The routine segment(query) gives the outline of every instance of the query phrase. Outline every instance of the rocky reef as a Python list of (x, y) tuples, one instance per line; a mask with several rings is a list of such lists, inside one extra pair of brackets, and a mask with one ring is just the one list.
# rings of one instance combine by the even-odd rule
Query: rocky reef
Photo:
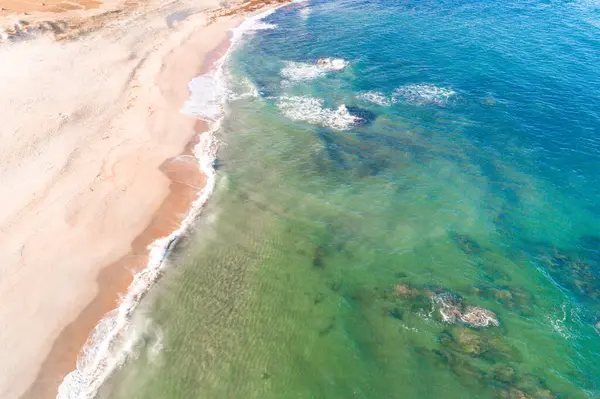
[(579, 297), (588, 300), (600, 301), (600, 266), (595, 262), (585, 257), (585, 253), (579, 253), (575, 251), (566, 251), (551, 247), (549, 248), (542, 248), (538, 257), (539, 264), (547, 270), (556, 281)]
[(522, 360), (519, 352), (504, 341), (501, 336), (480, 330), (475, 330), (458, 326), (452, 326), (439, 334), (438, 341), (441, 347), (430, 351), (437, 361), (448, 367), (464, 384), (478, 384), (483, 387), (491, 388), (497, 398), (550, 399), (562, 397), (548, 388), (544, 380), (534, 375), (526, 373), (520, 374), (518, 367)]
[(486, 299), (495, 301), (499, 303), (507, 309), (518, 312), (520, 315), (528, 317), (532, 315), (533, 313), (532, 307), (534, 303), (534, 299), (531, 293), (520, 287), (510, 287), (505, 285), (495, 286), (487, 284), (489, 285), (480, 285), (470, 288), (469, 291), (474, 294)]
[(453, 232), (449, 234), (451, 238), (458, 247), (465, 253), (469, 255), (479, 255), (483, 252), (483, 248), (470, 236), (463, 233)]
[(454, 324), (459, 324), (474, 328), (480, 328), (500, 325), (496, 314), (490, 310), (470, 304), (457, 295), (445, 290), (437, 288), (413, 288), (406, 284), (395, 284), (394, 289), (395, 295), (401, 300), (407, 300), (413, 303), (409, 306), (414, 310), (438, 316), (443, 322)]
[[(432, 286), (417, 286), (402, 282), (384, 291), (385, 316), (403, 323), (411, 323), (407, 313), (437, 320), (441, 329), (437, 336), (437, 345), (433, 347), (416, 349), (438, 367), (446, 368), (454, 374), (461, 384), (491, 391), (492, 395), (498, 398), (515, 399), (549, 399), (562, 397), (549, 389), (544, 380), (536, 376), (519, 370), (519, 365), (524, 361), (521, 353), (504, 338), (504, 329), (499, 328), (500, 322), (497, 315), (492, 311), (469, 301), (445, 288)], [(533, 299), (529, 293), (519, 288), (492, 285), (475, 287), (464, 291), (489, 300), (494, 300), (508, 308), (520, 311), (531, 306)]]

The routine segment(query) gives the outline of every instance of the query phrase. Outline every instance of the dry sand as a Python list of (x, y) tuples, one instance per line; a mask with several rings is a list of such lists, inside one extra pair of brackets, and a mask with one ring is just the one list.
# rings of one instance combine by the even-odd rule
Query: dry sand
[[(214, 15), (197, 11), (219, 7), (218, 0), (202, 0), (202, 4), (180, 1), (147, 3), (139, 7), (98, 19), (86, 25), (86, 36), (73, 40), (57, 42), (52, 36), (14, 43), (0, 42), (0, 335), (0, 398), (47, 398), (56, 396), (57, 388), (65, 374), (74, 369), (76, 356), (92, 329), (104, 314), (116, 306), (119, 293), (125, 290), (134, 272), (144, 267), (147, 261), (147, 244), (171, 232), (183, 217), (204, 181), (189, 150), (203, 125), (179, 112), (188, 95), (187, 83), (202, 70), (203, 61), (209, 52), (226, 40), (229, 29), (239, 23), (239, 16), (223, 16), (207, 25)], [(244, 4), (243, 10), (255, 10), (262, 2)], [(70, 29), (75, 33), (82, 22), (80, 18)], [(219, 15), (231, 15), (231, 11), (219, 11)]]
[(1, 11), (7, 14), (25, 12), (29, 13), (38, 12), (64, 12), (72, 10), (85, 10), (93, 8), (98, 8), (102, 3), (96, 0), (45, 0), (39, 1), (17, 0), (0, 0), (0, 5)]

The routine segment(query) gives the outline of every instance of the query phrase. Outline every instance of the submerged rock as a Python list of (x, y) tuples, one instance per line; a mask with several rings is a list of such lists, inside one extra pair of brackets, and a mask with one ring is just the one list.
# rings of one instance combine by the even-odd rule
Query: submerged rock
[(479, 307), (469, 306), (465, 311), (460, 317), (461, 321), (466, 324), (473, 327), (487, 327), (490, 325), (499, 326), (499, 322), (495, 313), (489, 310)]
[(470, 291), (479, 296), (493, 300), (512, 310), (517, 310), (522, 316), (530, 316), (533, 314), (532, 305), (534, 301), (532, 294), (522, 288), (505, 286), (497, 287), (484, 285), (471, 288)]
[(536, 399), (555, 399), (556, 397), (556, 395), (551, 391), (547, 389), (543, 389), (545, 390), (540, 390), (535, 392), (532, 396)]
[(346, 67), (347, 66), (347, 62), (346, 61), (342, 59), (328, 58), (321, 58), (323, 59), (318, 59), (317, 64), (320, 67), (332, 70), (340, 70)]
[(324, 264), (323, 259), (325, 255), (325, 250), (321, 245), (317, 246), (313, 255), (312, 264), (313, 268), (324, 268)]
[(328, 334), (333, 330), (334, 330), (336, 322), (335, 318), (332, 318), (327, 326), (319, 330), (319, 336), (323, 336)]
[(516, 388), (512, 387), (502, 391), (500, 396), (504, 399), (531, 399), (531, 396), (528, 395), (524, 392)]
[(566, 288), (583, 298), (596, 300), (600, 299), (600, 265), (585, 258), (585, 254), (580, 252), (573, 252), (569, 253), (561, 251), (555, 248), (548, 249), (544, 248), (540, 257), (541, 264), (547, 268), (553, 278), (555, 278)]
[(383, 298), (387, 303), (391, 303), (396, 307), (400, 306), (414, 313), (422, 315), (426, 317), (433, 315), (440, 318), (443, 322), (451, 324), (459, 324), (474, 328), (480, 328), (492, 326), (499, 326), (499, 321), (495, 313), (490, 310), (481, 307), (468, 304), (459, 296), (440, 288), (432, 287), (416, 288), (404, 283), (399, 283), (394, 286), (393, 290), (389, 289), (384, 290), (383, 294)]
[(494, 298), (499, 301), (504, 303), (513, 301), (513, 296), (511, 292), (507, 289), (491, 289), (491, 293)]
[(464, 358), (446, 351), (434, 350), (432, 352), (436, 355), (438, 359), (442, 361), (444, 365), (448, 366), (454, 375), (461, 379), (461, 382), (471, 386), (473, 383), (483, 385), (485, 380), (483, 371)]
[(479, 244), (472, 238), (469, 235), (460, 233), (452, 232), (451, 237), (458, 247), (465, 253), (471, 255), (476, 255), (480, 254), (484, 251)]
[(453, 294), (445, 293), (436, 295), (432, 299), (433, 303), (439, 305), (439, 312), (444, 322), (451, 323), (461, 323), (474, 328), (493, 326), (499, 326), (499, 322), (495, 313), (487, 309), (481, 307), (469, 305), (465, 306), (461, 298)]
[(320, 292), (316, 294), (314, 299), (313, 302), (316, 306), (317, 305), (321, 303), (326, 299), (325, 294), (324, 294)]
[(480, 358), (490, 363), (519, 361), (520, 355), (514, 350), (497, 337), (481, 331), (473, 330), (464, 327), (454, 326), (440, 334), (438, 341), (442, 346), (448, 350), (458, 354), (463, 354), (473, 358)]
[(537, 376), (530, 374), (526, 374), (513, 385), (517, 388), (526, 393), (531, 397), (535, 399), (553, 399), (558, 396), (550, 390), (547, 386), (544, 380)]
[(493, 378), (498, 381), (505, 383), (512, 383), (515, 379), (515, 369), (507, 365), (501, 365), (497, 366), (493, 369)]
[(536, 389), (533, 391), (523, 389), (513, 386), (511, 386), (501, 391), (500, 397), (508, 399), (556, 399), (557, 397), (551, 390), (547, 389)]
[(458, 342), (461, 352), (465, 353), (472, 356), (479, 356), (488, 351), (489, 347), (487, 342), (485, 338), (481, 335), (467, 329), (461, 328), (458, 334)]
[(432, 298), (432, 303), (439, 305), (439, 312), (441, 316), (443, 321), (449, 323), (455, 323), (462, 318), (462, 312), (461, 308), (462, 306), (460, 298), (452, 294), (448, 293), (444, 293), (436, 295)]
[(403, 316), (402, 310), (401, 309), (397, 307), (394, 307), (387, 311), (388, 316), (398, 320), (402, 320)]
[(404, 297), (415, 297), (419, 295), (420, 295), (420, 293), (418, 289), (414, 289), (409, 286), (410, 285), (404, 284), (396, 284), (394, 287), (396, 293)]
[(352, 115), (360, 119), (357, 123), (359, 126), (371, 124), (377, 119), (377, 115), (373, 112), (363, 108), (355, 106), (346, 106), (347, 111)]
[(408, 311), (417, 314), (427, 312), (431, 309), (431, 301), (429, 296), (425, 295), (424, 291), (418, 288), (413, 288), (406, 284), (397, 284), (392, 288), (388, 288), (382, 291), (382, 297), (387, 304), (384, 307), (387, 314), (389, 308), (395, 308), (399, 311)]

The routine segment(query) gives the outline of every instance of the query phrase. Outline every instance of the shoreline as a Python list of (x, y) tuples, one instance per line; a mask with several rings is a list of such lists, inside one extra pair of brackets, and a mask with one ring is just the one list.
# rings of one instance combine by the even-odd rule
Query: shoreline
[[(22, 398), (43, 398), (37, 393), (50, 392), (48, 382), (56, 392), (69, 373), (79, 370), (78, 361), (86, 347), (93, 338), (94, 331), (113, 312), (118, 311), (126, 297), (136, 289), (136, 278), (151, 268), (153, 247), (163, 240), (167, 241), (160, 261), (156, 266), (155, 275), (151, 277), (143, 291), (133, 294), (136, 298), (132, 308), (126, 309), (128, 314), (134, 311), (139, 303), (160, 277), (171, 250), (187, 229), (185, 221), (189, 218), (194, 219), (210, 198), (212, 187), (208, 187), (207, 171), (201, 166), (207, 154), (197, 154), (195, 149), (203, 144), (203, 140), (214, 132), (211, 122), (187, 116), (193, 123), (194, 134), (183, 150), (178, 156), (165, 160), (158, 169), (170, 180), (169, 191), (158, 210), (152, 215), (151, 223), (131, 242), (132, 250), (116, 262), (103, 268), (97, 281), (100, 288), (97, 296), (79, 315), (76, 320), (61, 332), (34, 383)], [(215, 71), (218, 60), (230, 49), (231, 43), (230, 38), (226, 37), (212, 49), (206, 52), (203, 60), (194, 76), (199, 76)], [(116, 286), (110, 280), (120, 274), (124, 277), (118, 281), (127, 283)], [(202, 195), (204, 190), (209, 191), (203, 200)], [(212, 164), (212, 160), (208, 158), (208, 163)], [(199, 206), (193, 206), (200, 200)]]
[[(189, 83), (195, 77), (218, 71), (240, 35), (235, 29), (258, 13), (271, 12), (285, 4), (277, 1), (269, 4), (258, 2), (244, 3), (239, 13), (228, 11), (206, 11), (199, 13), (210, 22), (195, 28), (163, 59), (156, 81), (164, 84), (163, 89), (171, 95), (169, 107), (161, 110), (163, 124), (176, 120), (175, 127), (182, 128), (178, 135), (190, 137), (179, 155), (169, 157), (156, 166), (158, 171), (166, 182), (161, 185), (166, 189), (162, 202), (153, 209), (148, 209), (149, 220), (131, 242), (130, 249), (115, 260), (97, 268), (94, 296), (80, 304), (81, 308), (72, 320), (61, 328), (49, 349), (34, 377), (23, 392), (15, 396), (22, 398), (46, 398), (55, 397), (59, 386), (67, 384), (67, 391), (59, 393), (59, 397), (69, 397), (73, 392), (77, 392), (77, 397), (87, 397), (94, 390), (86, 388), (72, 390), (73, 381), (81, 378), (79, 362), (81, 356), (89, 357), (90, 341), (95, 345), (99, 328), (107, 323), (116, 331), (108, 330), (108, 341), (117, 339), (128, 327), (128, 316), (162, 273), (163, 263), (172, 247), (197, 215), (210, 196), (214, 182), (214, 169), (211, 176), (207, 175), (207, 168), (211, 168), (216, 151), (216, 144), (212, 135), (218, 128), (220, 120), (209, 122), (181, 113), (179, 108), (190, 96), (187, 85), (181, 87), (167, 77), (177, 75), (177, 81)], [(199, 44), (204, 45), (203, 53), (194, 55), (195, 59), (203, 58), (192, 67), (185, 66), (186, 73), (182, 76), (181, 71), (186, 52), (198, 52)], [(94, 371), (92, 377), (101, 383), (110, 375), (111, 369), (120, 365), (110, 358), (109, 372), (99, 376)], [(154, 119), (160, 119), (150, 106), (148, 110), (149, 124)], [(195, 152), (200, 146), (213, 154), (204, 154), (205, 160)], [(7, 393), (0, 378), (0, 397)], [(112, 354), (107, 352), (103, 361), (107, 362)], [(217, 46), (207, 46), (206, 36), (210, 37), (209, 42)], [(94, 359), (95, 366), (104, 368), (107, 364), (98, 365)], [(114, 176), (114, 165), (110, 169), (110, 174)], [(95, 191), (90, 185), (89, 190)]]
[(209, 132), (208, 126), (201, 120), (195, 124), (196, 135), (179, 156), (168, 159), (161, 165), (160, 169), (170, 181), (169, 192), (159, 208), (154, 214), (151, 222), (131, 243), (131, 251), (115, 262), (104, 267), (97, 278), (98, 292), (94, 298), (79, 314), (75, 320), (64, 328), (54, 343), (50, 352), (44, 361), (34, 382), (21, 397), (31, 398), (56, 397), (49, 392), (55, 392), (67, 374), (77, 368), (76, 364), (82, 350), (95, 328), (107, 314), (118, 307), (123, 296), (127, 291), (134, 279), (134, 274), (144, 270), (150, 259), (149, 246), (158, 239), (167, 236), (179, 226), (206, 183), (206, 177), (198, 167), (198, 161), (193, 153), (193, 149), (203, 135)]
[[(59, 113), (59, 125), (45, 115), (32, 119), (20, 101), (0, 104), (0, 111), (16, 106), (21, 113), (10, 119), (1, 145), (6, 143), (0, 155), (9, 154), (0, 164), (0, 175), (6, 183), (4, 189), (14, 191), (14, 198), (4, 198), (4, 213), (0, 213), (0, 249), (7, 255), (0, 286), (6, 300), (0, 307), (0, 321), (4, 326), (0, 334), (4, 356), (0, 368), (7, 371), (0, 379), (0, 397), (54, 398), (66, 374), (76, 369), (76, 361), (95, 328), (131, 294), (131, 290), (156, 255), (157, 245), (173, 245), (160, 240), (178, 230), (197, 204), (209, 177), (200, 171), (207, 163), (193, 156), (194, 147), (216, 145), (204, 140), (212, 131), (207, 123), (181, 113), (181, 107), (189, 97), (188, 84), (193, 78), (208, 72), (232, 44), (228, 33), (253, 13), (242, 10), (236, 15), (212, 17), (209, 0), (204, 11), (188, 16), (174, 28), (161, 25), (170, 12), (176, 12), (180, 4), (144, 14), (139, 18), (154, 22), (156, 34), (139, 46), (136, 37), (148, 38), (146, 26), (128, 30), (131, 19), (107, 34), (110, 45), (93, 32), (93, 44), (108, 51), (111, 44), (123, 42), (137, 51), (128, 57), (126, 52), (116, 52), (114, 59), (86, 51), (88, 39), (60, 44), (43, 37), (0, 48), (0, 57), (16, 54), (26, 59), (51, 52), (83, 54), (82, 65), (86, 59), (99, 64), (119, 67), (109, 76), (124, 79), (114, 84), (101, 79), (99, 87), (90, 86), (88, 75), (96, 73), (96, 68), (79, 76), (65, 71), (65, 63), (52, 71), (66, 78), (88, 82), (89, 96), (82, 98), (56, 98), (51, 84), (48, 101), (74, 110)], [(18, 87), (19, 79), (4, 79), (8, 96), (29, 98), (28, 91)], [(41, 167), (62, 164), (63, 168), (49, 167), (47, 175), (41, 173), (22, 188), (18, 185), (32, 175), (26, 166)], [(18, 69), (0, 70), (0, 76), (24, 78)], [(45, 76), (54, 57), (43, 57), (46, 63), (40, 63), (39, 74)], [(89, 102), (96, 113), (77, 111), (84, 100)], [(33, 158), (20, 159), (24, 147)], [(94, 126), (100, 127), (94, 133), (89, 129)], [(57, 91), (62, 82), (57, 79)]]
[[(179, 156), (166, 159), (158, 168), (169, 180), (169, 191), (157, 211), (152, 214), (151, 222), (131, 243), (131, 251), (115, 262), (104, 267), (97, 278), (98, 293), (74, 321), (61, 331), (34, 382), (20, 398), (52, 398), (68, 374), (77, 369), (77, 362), (97, 326), (113, 311), (117, 310), (135, 282), (135, 275), (144, 271), (151, 261), (151, 248), (156, 242), (169, 236), (179, 229), (186, 218), (193, 210), (193, 205), (207, 185), (207, 177), (199, 165), (201, 161), (193, 151), (201, 143), (203, 136), (211, 134), (210, 123), (188, 116), (193, 126), (194, 134)], [(225, 37), (212, 49), (206, 52), (204, 59), (198, 67), (198, 71), (191, 78), (215, 71), (218, 60), (230, 49), (231, 41), (229, 37)], [(163, 261), (167, 259), (171, 246), (176, 244), (177, 237), (167, 245)], [(140, 301), (147, 291), (143, 291), (139, 299)]]

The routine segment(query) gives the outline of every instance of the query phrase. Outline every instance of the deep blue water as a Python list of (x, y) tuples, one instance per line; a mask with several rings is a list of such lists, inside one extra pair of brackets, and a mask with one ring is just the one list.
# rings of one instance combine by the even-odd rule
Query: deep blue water
[[(390, 115), (400, 118), (409, 126), (425, 129), (450, 141), (454, 134), (478, 149), (471, 153), (466, 149), (467, 162), (480, 168), (494, 194), (506, 197), (512, 205), (507, 211), (518, 217), (540, 219), (547, 212), (554, 225), (548, 228), (548, 220), (519, 226), (521, 240), (547, 239), (556, 244), (583, 246), (578, 236), (598, 234), (600, 212), (600, 93), (600, 4), (592, 1), (549, 2), (533, 1), (494, 2), (490, 1), (317, 1), (286, 8), (266, 20), (277, 25), (277, 29), (263, 32), (241, 52), (245, 58), (240, 68), (251, 77), (266, 97), (292, 93), (324, 99), (326, 105), (334, 108), (341, 103), (366, 108), (379, 117)], [(312, 64), (325, 57), (341, 58), (351, 63), (347, 70), (289, 85), (281, 85), (280, 71), (283, 62), (292, 61)], [(357, 94), (373, 90), (389, 97), (397, 89), (408, 85), (429, 85), (456, 92), (448, 100), (441, 98), (399, 101), (390, 106), (380, 107), (356, 99)], [(520, 201), (517, 186), (529, 183), (506, 173), (505, 166), (533, 179), (547, 202), (536, 208)], [(359, 134), (378, 131), (376, 124), (369, 129), (358, 130)], [(310, 14), (301, 15), (304, 8), (310, 8)]]

